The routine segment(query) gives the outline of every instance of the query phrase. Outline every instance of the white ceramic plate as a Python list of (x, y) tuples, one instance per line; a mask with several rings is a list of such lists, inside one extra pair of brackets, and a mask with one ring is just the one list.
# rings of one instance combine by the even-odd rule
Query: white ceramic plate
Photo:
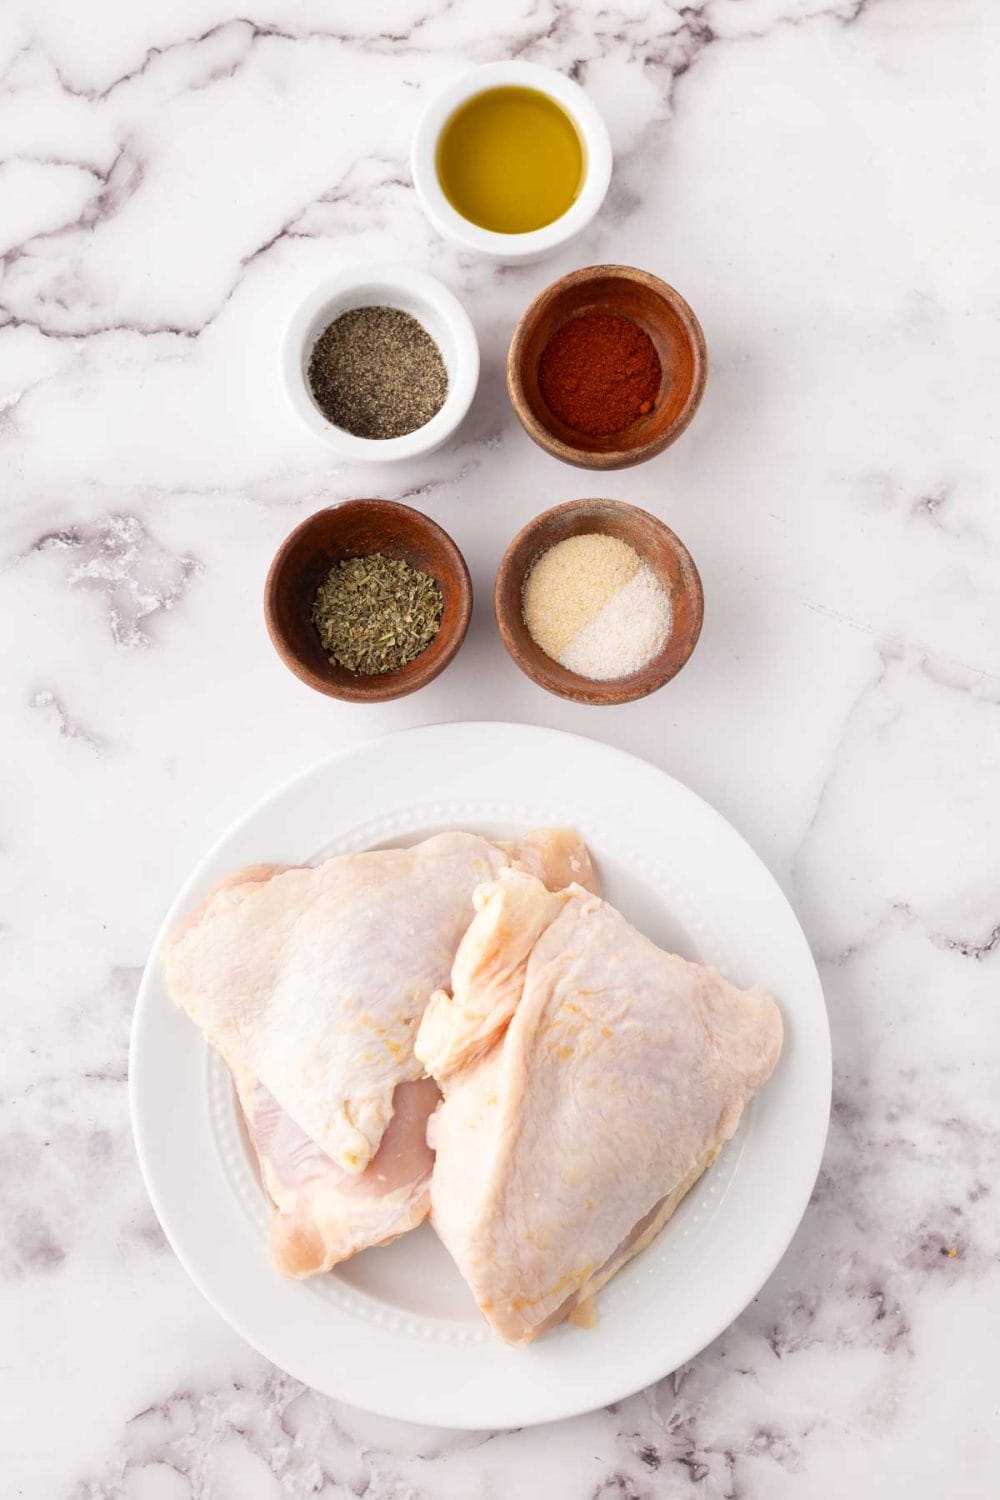
[[(453, 1428), (511, 1427), (567, 1417), (622, 1398), (687, 1362), (735, 1318), (769, 1277), (799, 1223), (815, 1180), (826, 1134), (831, 1084), (829, 1033), (819, 979), (803, 934), (777, 883), (739, 835), (703, 801), (665, 774), (628, 754), (576, 736), (513, 723), (465, 723), (411, 730), (347, 751), (301, 776), (250, 811), (201, 862), (169, 911), (143, 977), (133, 1025), (130, 1066), (132, 1119), (139, 1158), (154, 1207), (173, 1248), (200, 1290), (241, 1335), (278, 1366), (322, 1392), (384, 1415)], [(505, 836), (533, 824), (574, 823), (596, 852), (606, 897), (658, 943), (717, 966), (738, 984), (764, 983), (780, 1002), (785, 1024), (785, 1049), (773, 1078), (747, 1111), (740, 1130), (652, 1246), (630, 1264), (599, 1297), (597, 1328), (560, 1327), (525, 1350), (511, 1351), (491, 1337), (445, 1251), (427, 1225), (389, 1247), (366, 1252), (327, 1276), (297, 1283), (278, 1276), (268, 1263), (266, 1206), (244, 1141), (227, 1072), (167, 994), (158, 953), (165, 932), (224, 874), (252, 862), (301, 862), (318, 856), (411, 841), (448, 826)]]

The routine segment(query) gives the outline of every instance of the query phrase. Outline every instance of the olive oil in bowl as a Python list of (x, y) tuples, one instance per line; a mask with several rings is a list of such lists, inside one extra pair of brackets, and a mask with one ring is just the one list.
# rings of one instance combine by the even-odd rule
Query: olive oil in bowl
[(489, 89), (468, 99), (447, 119), (439, 138), (436, 160), (437, 173), (443, 192), (454, 210), (479, 228), (505, 234), (531, 233), (560, 219), (578, 197), (586, 173), (582, 140), (570, 115), (549, 95), (528, 87), (505, 86)]

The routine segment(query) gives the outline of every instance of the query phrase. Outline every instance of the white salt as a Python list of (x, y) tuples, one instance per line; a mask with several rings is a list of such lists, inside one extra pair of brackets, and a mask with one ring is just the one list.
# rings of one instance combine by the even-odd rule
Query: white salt
[(643, 564), (635, 575), (604, 604), (590, 622), (577, 632), (557, 658), (565, 668), (590, 679), (600, 681), (629, 676), (637, 672), (662, 650), (669, 636), (671, 624), (670, 595), (647, 564)]

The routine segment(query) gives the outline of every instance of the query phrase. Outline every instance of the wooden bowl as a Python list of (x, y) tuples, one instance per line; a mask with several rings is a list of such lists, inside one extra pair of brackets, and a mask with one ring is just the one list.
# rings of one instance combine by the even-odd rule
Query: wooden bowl
[[(466, 634), (472, 610), (472, 587), (464, 557), (447, 533), (424, 514), (398, 502), (379, 499), (353, 499), (319, 511), (298, 525), (281, 545), (271, 565), (265, 586), (264, 609), (269, 635), (281, 659), (302, 682), (329, 696), (354, 702), (382, 702), (412, 693), (438, 676), (456, 654)], [(332, 566), (343, 559), (376, 553), (403, 561), (435, 578), (445, 598), (441, 625), (435, 638), (416, 659), (403, 668), (380, 675), (362, 676), (330, 662), (310, 616), (316, 593)]]
[[(587, 499), (562, 504), (539, 515), (518, 533), (503, 556), (495, 584), (495, 611), (500, 634), (511, 657), (526, 675), (550, 692), (579, 703), (598, 705), (620, 704), (647, 696), (673, 678), (690, 658), (699, 637), (703, 618), (703, 591), (697, 568), (683, 543), (661, 520), (634, 506), (607, 499)], [(570, 671), (548, 656), (533, 640), (524, 622), (522, 605), (525, 582), (537, 559), (554, 545), (570, 537), (596, 532), (614, 536), (632, 546), (658, 577), (671, 595), (672, 621), (670, 634), (662, 651), (634, 675), (606, 681), (594, 681)]]
[[(601, 265), (575, 270), (548, 286), (528, 307), (517, 326), (509, 350), (507, 365), (508, 391), (516, 413), (529, 436), (548, 453), (575, 466), (603, 470), (621, 468), (644, 462), (674, 442), (689, 425), (704, 392), (708, 366), (704, 334), (692, 309), (676, 290), (648, 272), (618, 265)], [(587, 436), (568, 426), (549, 409), (541, 394), (538, 375), (540, 357), (549, 338), (570, 319), (585, 313), (614, 313), (636, 322), (651, 338), (662, 365), (661, 386), (651, 412), (619, 432), (600, 437)]]

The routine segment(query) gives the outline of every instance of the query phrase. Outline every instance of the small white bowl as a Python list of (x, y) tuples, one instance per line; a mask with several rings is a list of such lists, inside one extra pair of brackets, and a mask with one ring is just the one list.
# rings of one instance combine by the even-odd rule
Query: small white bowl
[[(289, 322), (282, 351), (283, 376), (290, 401), (310, 430), (346, 462), (390, 462), (432, 453), (450, 438), (467, 413), (477, 387), (480, 367), (478, 342), (470, 317), (458, 299), (436, 279), (420, 270), (396, 263), (353, 268), (327, 279), (306, 298)], [(308, 367), (315, 341), (332, 321), (350, 309), (374, 305), (390, 306), (407, 312), (419, 321), (439, 347), (448, 377), (448, 392), (441, 408), (426, 424), (403, 436), (385, 439), (370, 439), (353, 435), (332, 423), (315, 402), (308, 381)]]
[[(438, 232), (465, 248), (504, 262), (524, 262), (540, 259), (574, 238), (590, 223), (603, 203), (610, 181), (612, 157), (609, 135), (601, 116), (584, 91), (568, 77), (552, 69), (525, 62), (514, 61), (481, 65), (446, 85), (430, 101), (418, 122), (411, 151), (411, 172), (418, 198), (427, 216)], [(471, 97), (492, 88), (514, 86), (534, 89), (554, 99), (571, 116), (584, 146), (584, 181), (578, 197), (560, 218), (537, 230), (510, 235), (481, 228), (459, 214), (445, 196), (437, 174), (437, 148), (442, 129), (455, 110)]]

